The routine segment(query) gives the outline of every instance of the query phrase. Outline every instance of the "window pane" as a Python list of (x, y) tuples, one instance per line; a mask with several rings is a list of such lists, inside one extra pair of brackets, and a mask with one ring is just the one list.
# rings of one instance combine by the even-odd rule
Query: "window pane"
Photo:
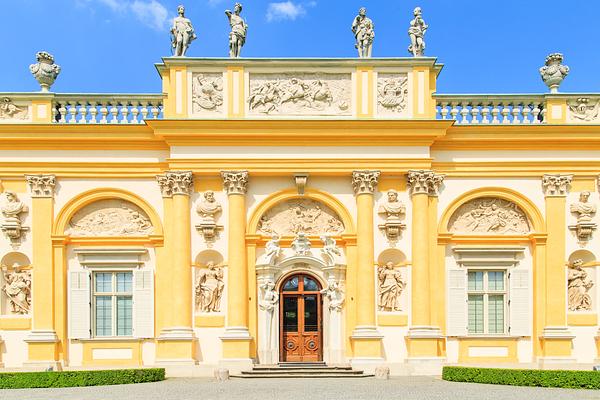
[(111, 292), (112, 290), (112, 273), (96, 273), (95, 276), (95, 291), (98, 292)]
[(318, 325), (318, 311), (317, 296), (314, 295), (304, 296), (304, 332), (317, 332), (319, 328)]
[(304, 277), (304, 290), (307, 291), (318, 291), (319, 289), (318, 285), (316, 281), (308, 277)]
[(117, 292), (122, 293), (130, 293), (132, 290), (132, 273), (130, 272), (127, 272), (123, 273), (118, 273), (116, 274), (117, 280)]
[(298, 297), (284, 297), (283, 302), (283, 326), (284, 332), (298, 332)]
[(494, 333), (499, 334), (504, 333), (504, 295), (490, 295), (488, 299), (488, 329), (489, 333)]
[(95, 312), (96, 320), (96, 329), (95, 336), (112, 336), (112, 305), (111, 296), (97, 296), (95, 299), (96, 308)]
[(468, 274), (468, 290), (483, 290), (483, 277), (484, 273), (480, 271), (470, 271)]
[(492, 271), (488, 272), (488, 289), (491, 291), (503, 291), (504, 289), (504, 272), (502, 271)]
[(118, 296), (117, 299), (117, 336), (132, 336), (132, 296)]
[(286, 282), (284, 286), (283, 291), (298, 291), (298, 279), (297, 275)]
[(483, 295), (468, 295), (468, 333), (484, 333), (484, 324)]

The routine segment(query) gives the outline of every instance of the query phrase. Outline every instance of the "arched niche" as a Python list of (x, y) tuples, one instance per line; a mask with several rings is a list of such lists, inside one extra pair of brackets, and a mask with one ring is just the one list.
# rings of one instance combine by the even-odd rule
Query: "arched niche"
[(453, 201), (444, 212), (440, 220), (439, 233), (449, 233), (461, 235), (509, 235), (526, 236), (532, 233), (543, 233), (545, 229), (544, 221), (542, 215), (536, 206), (527, 198), (520, 193), (508, 188), (481, 188), (466, 193)]
[(19, 267), (26, 267), (31, 265), (29, 258), (25, 254), (18, 252), (9, 252), (3, 256), (0, 262), (1, 266), (12, 267), (16, 266)]
[[(53, 232), (57, 236), (67, 235), (74, 236), (113, 236), (117, 237), (140, 236), (163, 236), (163, 229), (160, 219), (155, 211), (144, 199), (133, 193), (122, 189), (106, 188), (98, 188), (80, 194), (71, 200), (62, 208), (57, 217)], [(93, 228), (86, 230), (93, 220), (97, 221), (105, 218), (105, 225), (100, 228)]]
[(349, 213), (339, 200), (327, 193), (308, 188), (303, 195), (298, 195), (295, 188), (276, 193), (265, 200), (258, 206), (250, 219), (248, 226), (248, 233), (269, 236), (276, 234), (289, 237), (293, 236), (298, 232), (303, 232), (310, 236), (315, 236), (326, 234), (335, 236), (355, 233), (354, 223)]
[(590, 265), (595, 263), (596, 262), (596, 258), (594, 254), (588, 250), (582, 249), (574, 251), (568, 258), (569, 263), (573, 263), (574, 260), (580, 259), (582, 260), (584, 265)]
[(395, 266), (401, 265), (406, 263), (406, 255), (398, 249), (390, 248), (385, 250), (380, 253), (377, 259), (377, 265), (382, 266), (391, 261)]
[(224, 258), (222, 254), (216, 250), (210, 249), (206, 249), (208, 250), (204, 250), (197, 254), (194, 264), (197, 267), (205, 267), (209, 262), (213, 262), (216, 265), (222, 266), (224, 262)]

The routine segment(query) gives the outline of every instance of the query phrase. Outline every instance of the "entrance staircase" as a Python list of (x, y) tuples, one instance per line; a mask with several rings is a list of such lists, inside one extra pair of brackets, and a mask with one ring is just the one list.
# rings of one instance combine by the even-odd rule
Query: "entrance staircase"
[(276, 365), (255, 365), (251, 371), (243, 371), (237, 375), (231, 375), (232, 378), (358, 378), (371, 377), (375, 375), (366, 374), (360, 370), (353, 370), (351, 366), (328, 366), (323, 362), (286, 362)]

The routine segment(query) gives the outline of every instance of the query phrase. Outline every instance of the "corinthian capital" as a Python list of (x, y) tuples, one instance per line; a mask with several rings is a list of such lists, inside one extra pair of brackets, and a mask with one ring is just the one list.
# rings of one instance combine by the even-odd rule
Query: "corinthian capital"
[(193, 175), (191, 171), (166, 171), (164, 175), (157, 175), (156, 177), (162, 193), (162, 197), (171, 197), (174, 195), (190, 195), (193, 184)]
[(55, 175), (41, 175), (25, 175), (26, 180), (29, 186), (31, 194), (31, 197), (44, 198), (53, 197), (56, 183)]
[(228, 195), (237, 194), (245, 194), (247, 191), (249, 174), (248, 171), (222, 171), (221, 174), (223, 181), (225, 191)]
[(444, 179), (445, 175), (437, 174), (430, 170), (409, 170), (407, 180), (411, 195), (418, 194), (426, 194), (430, 196), (438, 196), (440, 187)]
[(549, 174), (545, 174), (542, 180), (542, 184), (545, 197), (563, 197), (567, 195), (569, 187), (573, 179), (573, 175), (565, 175), (557, 174), (553, 175)]
[(375, 190), (378, 183), (378, 179), (380, 175), (380, 171), (366, 170), (361, 171), (353, 171), (352, 178), (352, 183), (354, 191), (356, 195), (363, 194), (373, 194)]

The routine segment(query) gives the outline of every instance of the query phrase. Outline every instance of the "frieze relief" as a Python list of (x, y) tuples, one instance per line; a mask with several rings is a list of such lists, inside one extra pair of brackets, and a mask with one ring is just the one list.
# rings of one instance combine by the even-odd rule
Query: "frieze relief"
[(567, 113), (567, 118), (570, 123), (592, 123), (600, 121), (600, 99), (579, 98), (575, 101), (571, 101), (567, 103), (568, 108)]
[(352, 83), (350, 74), (306, 73), (297, 73), (293, 74), (250, 74), (250, 94), (248, 99), (249, 113), (255, 115), (326, 115), (337, 116), (352, 115)]
[(344, 232), (345, 228), (343, 223), (335, 212), (325, 205), (310, 199), (294, 199), (277, 204), (262, 216), (258, 228), (258, 232), (264, 235), (294, 236), (299, 233), (303, 233), (310, 236), (314, 235), (318, 236), (326, 234), (334, 235), (338, 235)]
[(390, 74), (383, 74), (379, 73), (377, 81), (378, 94), (377, 103), (377, 111), (378, 115), (393, 116), (405, 116), (407, 111), (408, 99), (408, 78), (406, 75)]
[(25, 121), (29, 119), (29, 107), (27, 106), (15, 105), (11, 99), (7, 97), (3, 97), (0, 101), (0, 121), (14, 120), (21, 121)]
[(145, 212), (135, 205), (127, 201), (114, 199), (116, 200), (102, 200), (91, 204), (83, 208), (75, 214), (69, 224), (69, 227), (66, 233), (72, 236), (143, 236), (152, 234), (154, 229), (149, 218)]
[(520, 209), (518, 205), (510, 201), (498, 198), (485, 197), (472, 200), (464, 204), (454, 213), (449, 222), (448, 231), (455, 233), (477, 233), (503, 235), (520, 234), (528, 234), (531, 230), (531, 225), (525, 213)]
[(192, 83), (192, 109), (193, 114), (199, 114), (206, 115), (223, 113), (223, 75), (220, 73), (198, 73), (193, 74)]

